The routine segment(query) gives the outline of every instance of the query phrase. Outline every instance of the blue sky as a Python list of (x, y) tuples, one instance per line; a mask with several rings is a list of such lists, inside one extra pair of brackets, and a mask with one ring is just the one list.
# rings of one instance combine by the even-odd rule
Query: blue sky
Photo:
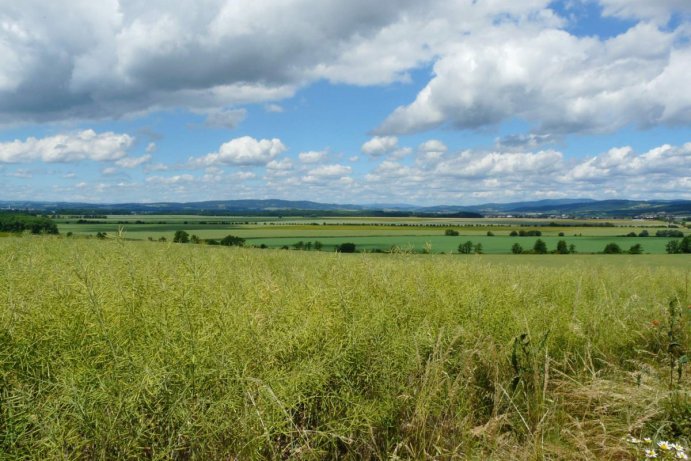
[(527, 0), (519, 2), (480, 0), (347, 0), (178, 0), (67, 0), (60, 2), (0, 0), (0, 189), (0, 200), (59, 200), (103, 203), (277, 198), (346, 203), (468, 204), (568, 197), (647, 199), (691, 199), (691, 3), (686, 0)]

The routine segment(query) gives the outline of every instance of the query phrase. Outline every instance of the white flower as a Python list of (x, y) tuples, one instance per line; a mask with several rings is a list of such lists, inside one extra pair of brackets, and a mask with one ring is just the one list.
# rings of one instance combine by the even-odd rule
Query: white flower
[(647, 449), (646, 448), (645, 453), (646, 458), (657, 458), (657, 453), (655, 452), (656, 451), (651, 449)]
[(676, 454), (676, 458), (679, 459), (684, 460), (688, 460), (688, 455), (682, 451), (677, 451)]
[(632, 436), (629, 436), (627, 439), (628, 442), (635, 444), (640, 444), (641, 442), (641, 440)]
[(660, 449), (668, 451), (669, 449), (670, 451), (672, 447), (670, 446), (669, 442), (665, 441), (661, 441), (657, 443), (657, 444)]

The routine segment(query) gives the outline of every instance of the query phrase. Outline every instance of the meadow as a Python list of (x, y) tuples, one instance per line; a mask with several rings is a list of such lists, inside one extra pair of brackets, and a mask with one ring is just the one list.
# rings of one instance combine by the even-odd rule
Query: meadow
[[(509, 254), (513, 245), (518, 242), (526, 251), (533, 247), (536, 237), (511, 237), (510, 232), (533, 229), (540, 230), (549, 250), (555, 250), (558, 240), (564, 240), (581, 253), (599, 253), (609, 243), (615, 242), (626, 252), (632, 245), (641, 244), (644, 253), (663, 254), (670, 237), (654, 237), (656, 231), (666, 228), (667, 223), (661, 221), (609, 220), (607, 227), (604, 220), (562, 220), (519, 218), (473, 219), (435, 218), (338, 218), (306, 217), (302, 218), (151, 215), (119, 215), (85, 220), (78, 224), (76, 218), (64, 218), (56, 220), (61, 234), (71, 233), (76, 236), (93, 236), (100, 232), (113, 236), (123, 229), (127, 238), (133, 240), (172, 239), (176, 231), (183, 230), (202, 239), (220, 239), (229, 234), (244, 238), (249, 245), (273, 248), (290, 247), (301, 241), (305, 243), (319, 241), (324, 251), (331, 251), (344, 242), (354, 242), (359, 251), (389, 251), (394, 248), (398, 251), (444, 253), (458, 252), (458, 245), (468, 240), (481, 244), (484, 254)], [(646, 229), (653, 237), (624, 237), (630, 233), (638, 234)], [(445, 229), (453, 229), (461, 235), (453, 237), (444, 235)], [(688, 234), (689, 230), (682, 227), (682, 231)], [(488, 231), (495, 235), (489, 238)]]
[(348, 254), (128, 241), (119, 237), (105, 240), (38, 236), (0, 238), (0, 451), (3, 459), (459, 459), (532, 460), (536, 459), (613, 460), (641, 459), (627, 437), (673, 440), (688, 447), (691, 436), (691, 378), (684, 358), (691, 345), (690, 268), (687, 255), (639, 255), (635, 256), (555, 255), (510, 257), (505, 255)]

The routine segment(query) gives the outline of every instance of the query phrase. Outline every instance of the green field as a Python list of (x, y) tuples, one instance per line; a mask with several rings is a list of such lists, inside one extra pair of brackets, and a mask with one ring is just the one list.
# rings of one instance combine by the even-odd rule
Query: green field
[(0, 447), (1, 459), (465, 459), (534, 460), (538, 459), (611, 460), (642, 459), (625, 440), (628, 435), (674, 440), (688, 447), (691, 436), (691, 377), (679, 358), (691, 348), (690, 269), (688, 255), (598, 256), (358, 254), (272, 250), (39, 236), (0, 238)]
[[(193, 216), (145, 215), (126, 216), (114, 216), (93, 220), (99, 223), (77, 224), (75, 218), (57, 220), (61, 234), (71, 233), (77, 236), (92, 236), (102, 231), (114, 237), (121, 229), (127, 239), (141, 240), (165, 238), (170, 240), (176, 231), (183, 230), (202, 239), (220, 239), (230, 234), (244, 238), (249, 245), (265, 245), (272, 248), (289, 247), (300, 241), (309, 242), (319, 241), (324, 244), (324, 250), (332, 250), (338, 245), (345, 242), (355, 243), (359, 251), (388, 251), (393, 247), (406, 251), (422, 252), (426, 249), (436, 253), (457, 252), (459, 244), (468, 240), (481, 244), (485, 253), (496, 254), (509, 254), (513, 244), (518, 243), (526, 250), (531, 249), (537, 237), (509, 237), (511, 231), (538, 229), (549, 250), (554, 250), (559, 239), (575, 246), (577, 253), (600, 253), (608, 243), (615, 242), (625, 251), (635, 244), (641, 244), (645, 253), (663, 254), (667, 243), (672, 238), (640, 237), (622, 237), (631, 232), (640, 233), (644, 228), (654, 235), (656, 231), (666, 227), (665, 223), (656, 221), (611, 220), (612, 227), (604, 227), (601, 220), (581, 220), (489, 219), (413, 218), (320, 218), (316, 217), (294, 218)], [(444, 236), (445, 229), (454, 229), (460, 233), (459, 237)], [(487, 237), (487, 232), (492, 232), (495, 237)]]

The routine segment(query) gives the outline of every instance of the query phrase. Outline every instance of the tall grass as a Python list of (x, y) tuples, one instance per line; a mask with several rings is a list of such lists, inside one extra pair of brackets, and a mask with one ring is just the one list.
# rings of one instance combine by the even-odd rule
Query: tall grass
[(674, 338), (686, 351), (690, 350), (688, 273), (682, 269), (587, 267), (550, 268), (489, 263), (482, 256), (348, 255), (163, 244), (25, 237), (0, 240), (0, 457), (12, 459), (452, 459), (628, 459), (625, 435), (659, 433), (687, 442), (691, 434), (682, 421), (691, 413), (688, 371), (672, 383), (669, 377), (668, 305), (673, 300), (683, 307)]

